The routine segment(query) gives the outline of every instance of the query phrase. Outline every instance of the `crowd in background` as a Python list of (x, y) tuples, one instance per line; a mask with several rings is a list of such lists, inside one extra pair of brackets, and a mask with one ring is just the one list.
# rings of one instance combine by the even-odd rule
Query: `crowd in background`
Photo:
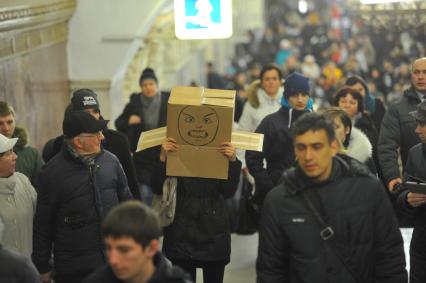
[(293, 72), (299, 72), (311, 78), (313, 95), (317, 109), (331, 105), (332, 96), (344, 83), (345, 79), (353, 75), (358, 75), (365, 79), (372, 94), (383, 101), (387, 105), (398, 100), (401, 94), (410, 84), (410, 64), (414, 59), (425, 56), (426, 51), (422, 43), (426, 41), (426, 29), (422, 27), (408, 30), (392, 30), (368, 26), (355, 15), (348, 14), (343, 8), (337, 5), (333, 5), (322, 15), (318, 12), (311, 12), (303, 15), (280, 1), (279, 5), (271, 5), (267, 11), (267, 20), (265, 30), (248, 30), (244, 41), (235, 45), (235, 54), (223, 76), (224, 83), (210, 85), (216, 87), (223, 85), (227, 88), (239, 90), (239, 94), (244, 97), (248, 84), (258, 77), (261, 67), (267, 64), (274, 63), (282, 69), (284, 77)]

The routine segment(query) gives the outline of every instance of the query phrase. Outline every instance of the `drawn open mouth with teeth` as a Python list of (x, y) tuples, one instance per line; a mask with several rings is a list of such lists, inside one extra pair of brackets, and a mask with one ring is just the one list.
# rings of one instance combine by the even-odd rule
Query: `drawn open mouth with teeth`
[(204, 130), (189, 130), (188, 132), (188, 136), (192, 137), (193, 138), (206, 138), (208, 137), (208, 133)]

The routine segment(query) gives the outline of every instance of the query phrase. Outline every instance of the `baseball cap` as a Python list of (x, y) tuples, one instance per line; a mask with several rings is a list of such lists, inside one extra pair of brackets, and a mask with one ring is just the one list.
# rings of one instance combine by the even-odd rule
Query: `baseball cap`
[(84, 111), (71, 111), (66, 113), (63, 122), (63, 133), (66, 137), (71, 138), (76, 136), (82, 133), (95, 133), (105, 129), (109, 120), (98, 120), (90, 114)]
[(8, 138), (5, 136), (1, 134), (0, 135), (0, 153), (3, 153), (8, 151), (13, 148), (18, 140), (18, 138)]

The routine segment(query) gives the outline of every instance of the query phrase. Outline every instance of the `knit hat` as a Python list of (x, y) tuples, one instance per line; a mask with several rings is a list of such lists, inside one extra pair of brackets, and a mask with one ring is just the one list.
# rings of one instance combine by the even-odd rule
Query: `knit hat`
[(96, 93), (89, 89), (80, 89), (73, 92), (73, 95), (71, 99), (72, 109), (75, 111), (83, 110), (88, 109), (93, 109), (99, 112), (100, 112), (99, 106), (99, 102)]
[(8, 151), (12, 149), (15, 145), (18, 139), (19, 138), (9, 138), (1, 134), (0, 135), (0, 153), (3, 153)]
[(293, 95), (300, 93), (308, 94), (309, 96), (310, 89), (309, 82), (309, 78), (306, 77), (299, 73), (296, 72), (291, 74), (285, 79), (284, 86), (284, 92), (283, 94), (285, 98), (287, 98)]
[(90, 114), (84, 111), (70, 111), (65, 113), (63, 124), (63, 133), (67, 138), (71, 138), (76, 136), (82, 133), (96, 133), (102, 130), (106, 129), (107, 124), (110, 120), (98, 120)]
[(147, 79), (151, 79), (158, 83), (158, 80), (153, 69), (151, 68), (145, 68), (142, 73), (139, 79), (139, 84), (142, 84), (143, 80)]

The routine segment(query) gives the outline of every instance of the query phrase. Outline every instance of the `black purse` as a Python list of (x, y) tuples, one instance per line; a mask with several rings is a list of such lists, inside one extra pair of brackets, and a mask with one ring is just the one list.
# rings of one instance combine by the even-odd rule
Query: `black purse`
[(236, 234), (243, 235), (249, 235), (253, 234), (258, 231), (258, 221), (259, 217), (258, 208), (254, 203), (252, 198), (253, 198), (252, 191), (253, 193), (253, 185), (244, 176), (243, 180), (241, 196), (239, 204), (238, 217), (238, 222), (236, 232)]

